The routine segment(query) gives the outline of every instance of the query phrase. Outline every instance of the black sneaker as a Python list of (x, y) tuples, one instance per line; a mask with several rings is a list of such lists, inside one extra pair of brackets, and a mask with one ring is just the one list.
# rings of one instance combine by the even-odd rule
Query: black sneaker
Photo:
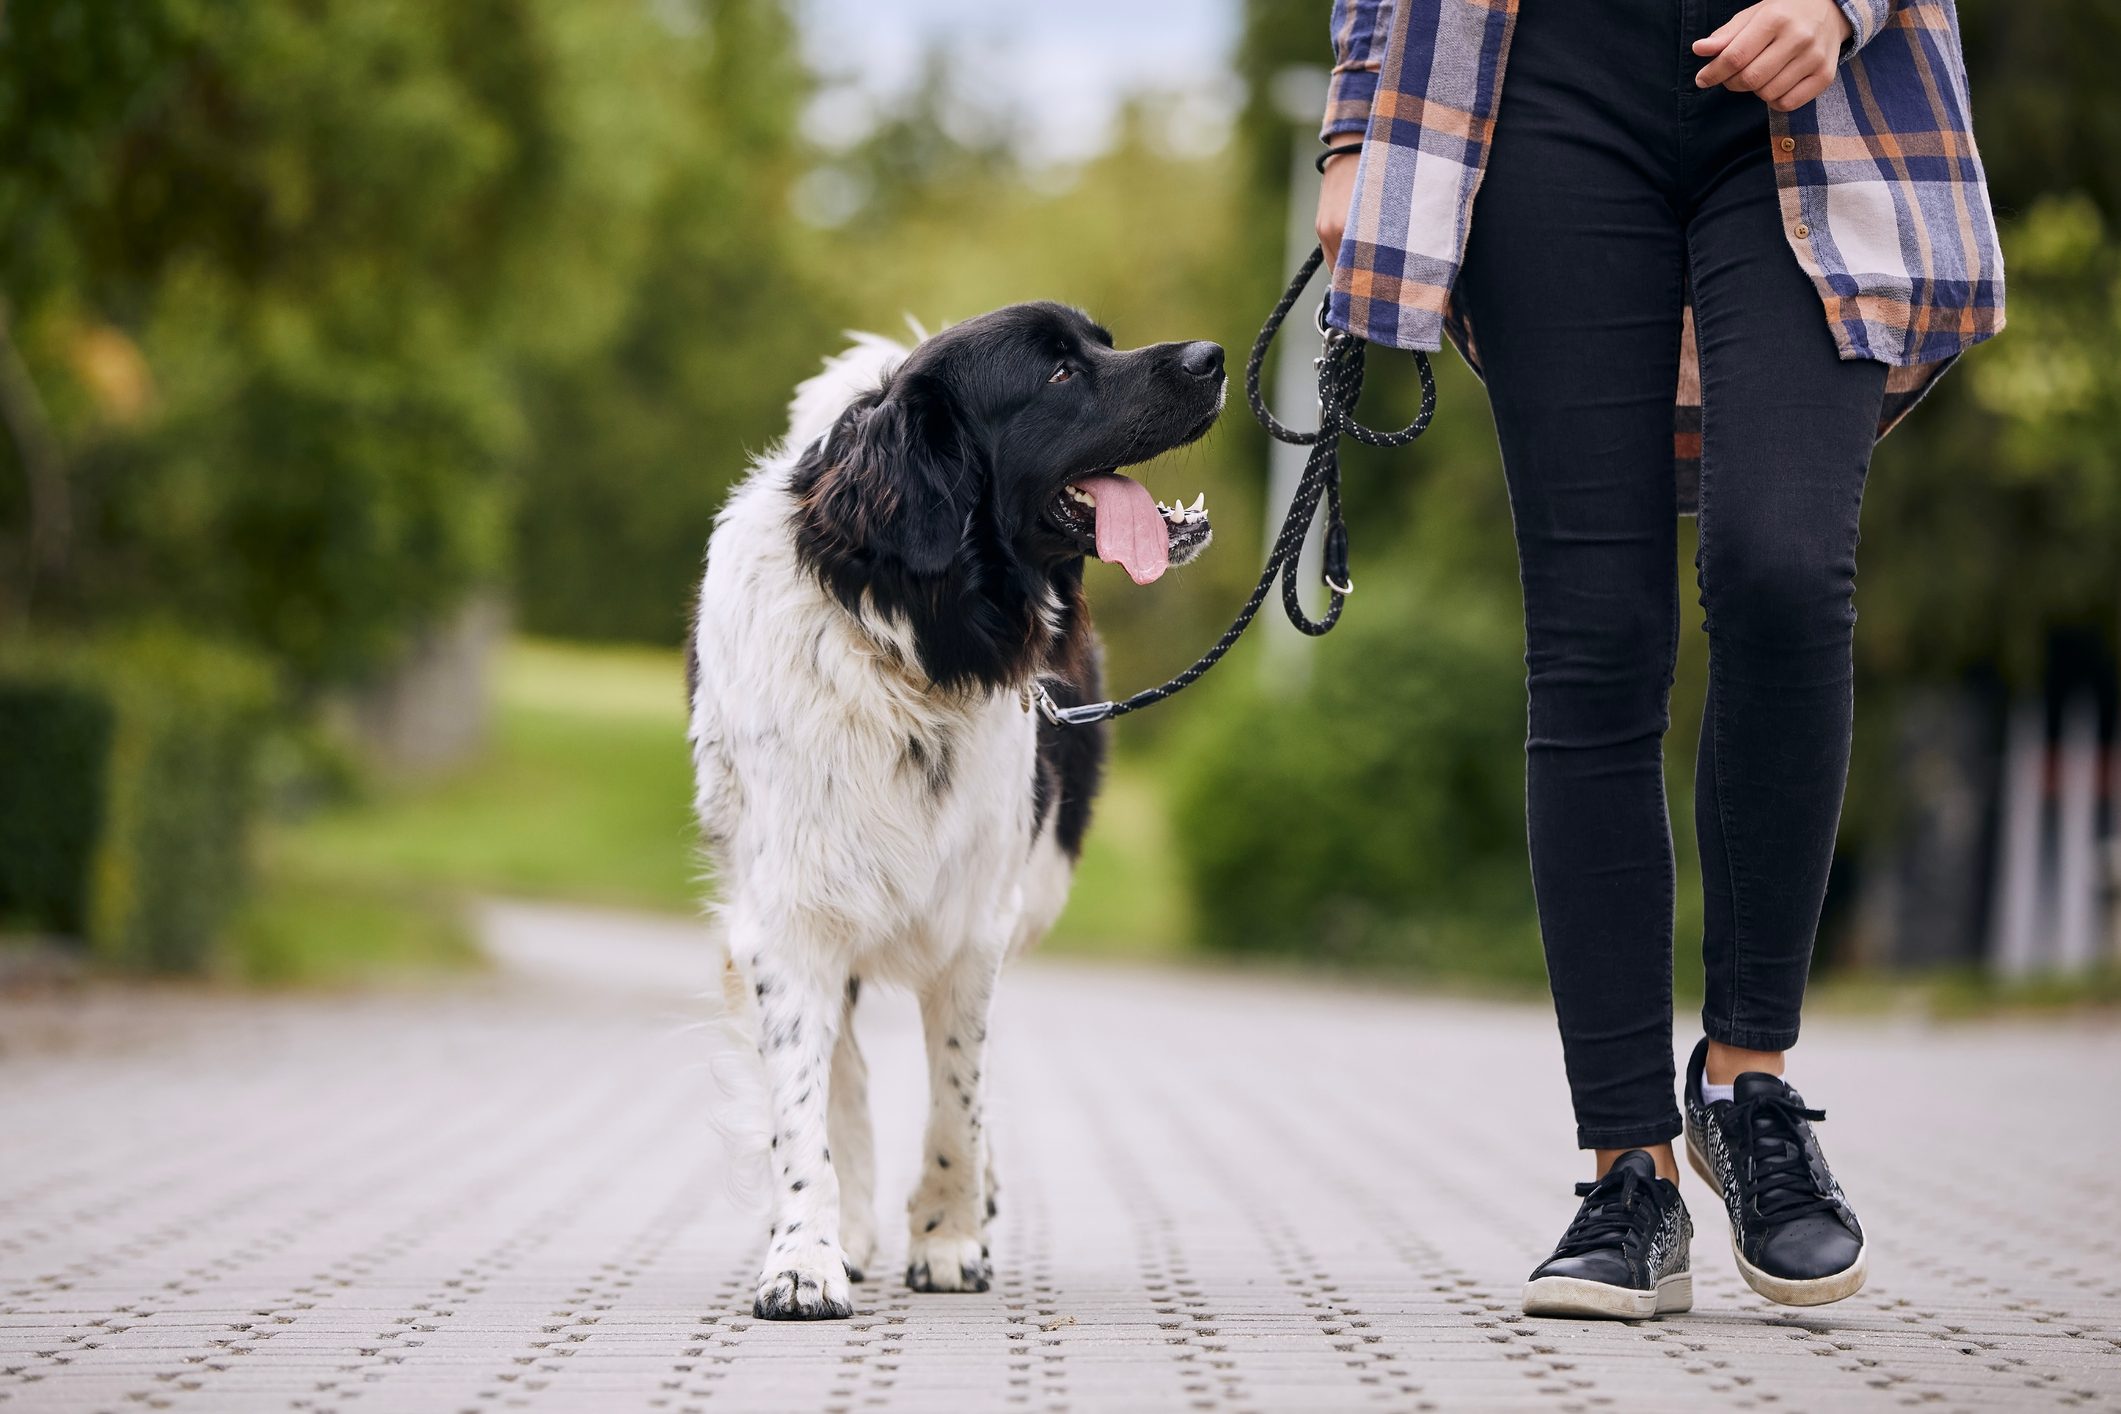
[(1690, 1310), (1692, 1297), (1689, 1248), (1693, 1225), (1675, 1184), (1657, 1177), (1651, 1155), (1634, 1149), (1620, 1156), (1602, 1179), (1575, 1187), (1584, 1202), (1552, 1255), (1531, 1274), (1522, 1300), (1525, 1315), (1640, 1318)]
[(1731, 1221), (1733, 1248), (1742, 1277), (1757, 1293), (1779, 1303), (1802, 1306), (1825, 1304), (1853, 1295), (1865, 1285), (1867, 1249), (1861, 1227), (1826, 1162), (1809, 1122), (1824, 1120), (1824, 1111), (1807, 1109), (1800, 1095), (1777, 1076), (1752, 1071), (1736, 1077), (1733, 1100), (1704, 1105), (1700, 1095), (1708, 1041), (1703, 1040), (1692, 1055), (1685, 1082), (1686, 1143), (1691, 1164), (1704, 1180), (1721, 1192)]

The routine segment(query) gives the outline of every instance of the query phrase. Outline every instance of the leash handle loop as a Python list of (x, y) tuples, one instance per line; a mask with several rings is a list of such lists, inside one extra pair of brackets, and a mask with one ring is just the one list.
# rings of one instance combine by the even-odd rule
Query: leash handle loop
[[(1057, 726), (1077, 726), (1115, 718), (1168, 699), (1205, 675), (1244, 634), (1278, 581), (1284, 615), (1301, 633), (1319, 638), (1337, 625), (1347, 596), (1354, 591), (1349, 569), (1349, 540), (1342, 507), (1338, 446), (1348, 435), (1367, 445), (1392, 448), (1408, 445), (1426, 432), (1436, 407), (1435, 381), (1427, 354), (1412, 352), (1422, 391), (1420, 413), (1406, 427), (1390, 431), (1371, 430), (1353, 416), (1364, 384), (1365, 342), (1326, 323), (1324, 300), (1316, 316), (1325, 347), (1316, 361), (1320, 425), (1310, 432), (1291, 428), (1274, 416), (1261, 391), (1262, 370), (1275, 336), (1323, 263), (1324, 250), (1314, 247), (1283, 293), (1253, 344), (1245, 372), (1247, 399), (1257, 420), (1274, 440), (1311, 449), (1258, 582), (1229, 628), (1199, 659), (1168, 681), (1121, 700), (1061, 706), (1042, 681), (1033, 681), (1032, 696), (1044, 719)], [(1311, 619), (1300, 601), (1297, 571), (1304, 542), (1321, 512), (1327, 517), (1321, 578), (1330, 596), (1322, 617)]]

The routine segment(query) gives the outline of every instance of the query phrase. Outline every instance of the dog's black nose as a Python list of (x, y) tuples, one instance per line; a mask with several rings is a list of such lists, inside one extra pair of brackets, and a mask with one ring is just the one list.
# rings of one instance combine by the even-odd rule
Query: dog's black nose
[(1198, 341), (1187, 344), (1181, 354), (1180, 365), (1185, 373), (1202, 378), (1220, 377), (1224, 367), (1224, 350), (1220, 345), (1207, 341)]

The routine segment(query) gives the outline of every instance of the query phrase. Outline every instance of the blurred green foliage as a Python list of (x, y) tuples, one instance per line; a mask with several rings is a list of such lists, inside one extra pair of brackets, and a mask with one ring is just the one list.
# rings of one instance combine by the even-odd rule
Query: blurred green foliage
[(2038, 682), (2053, 633), (2077, 627), (2112, 645), (2121, 587), (2121, 256), (2115, 230), (2085, 193), (2044, 196), (2005, 230), (2010, 285), (2008, 333), (1974, 353), (1879, 450), (1866, 497), (1858, 661), (1872, 682), (1946, 681), (1971, 670), (1994, 669), (2021, 686)]
[(254, 761), (274, 697), (264, 666), (230, 650), (164, 631), (65, 643), (13, 643), (0, 652), (0, 722), (9, 732), (0, 779), (0, 837), (11, 863), (0, 869), (0, 915), (9, 925), (84, 935), (97, 961), (140, 972), (197, 972), (211, 968), (222, 929), (237, 907), (247, 875), (247, 833), (256, 802)]
[(9, 665), (0, 671), (0, 740), (10, 745), (0, 756), (0, 930), (80, 936), (86, 932), (90, 911), (89, 880), (105, 813), (105, 766), (109, 759), (112, 719), (109, 701), (89, 687)]
[(601, 213), (595, 220), (631, 223), (639, 247), (623, 274), (624, 294), (596, 357), (545, 362), (526, 379), (521, 402), (527, 421), (514, 580), (522, 622), (534, 632), (674, 644), (681, 636), (712, 516), (747, 458), (781, 434), (793, 384), (813, 372), (846, 323), (834, 271), (806, 229), (789, 219), (789, 190), (803, 168), (795, 129), (811, 83), (797, 59), (792, 21), (773, 0), (713, 0), (699, 8), (700, 31), (672, 38), (664, 62), (680, 66), (667, 117), (677, 129), (666, 167), (640, 209)]
[[(702, 430), (690, 404), (699, 388), (720, 387), (719, 407), (761, 405), (793, 370), (721, 347), (718, 365), (654, 388), (674, 352), (717, 362), (706, 331), (724, 290), (777, 291), (778, 248), (728, 217), (773, 206), (745, 185), (773, 152), (754, 145), (786, 127), (800, 83), (781, 83), (770, 54), (790, 52), (786, 21), (770, 0), (718, 0), (688, 19), (684, 9), (568, 0), (317, 0), (317, 4), (207, 4), (206, 0), (28, 0), (0, 11), (0, 148), (31, 158), (0, 171), (0, 285), (9, 299), (7, 328), (41, 406), (17, 410), (46, 424), (72, 498), (73, 543), (64, 570), (34, 585), (40, 616), (119, 617), (146, 605), (259, 646), (299, 688), (343, 682), (386, 667), (406, 637), (510, 566), (514, 493), (547, 438), (576, 476), (614, 476), (618, 501), (652, 461), (667, 481), (672, 448)], [(628, 456), (614, 429), (630, 410), (611, 398), (633, 371), (649, 383), (646, 397), (691, 420), (677, 437)], [(19, 620), (32, 593), (25, 556), (8, 555), (0, 607)], [(6, 465), (0, 512), (15, 528), (28, 520), (20, 477)], [(676, 352), (653, 319), (691, 314), (701, 335)], [(593, 425), (569, 438), (569, 414)]]
[(1172, 771), (1174, 821), (1204, 937), (1226, 951), (1295, 953), (1331, 962), (1404, 965), (1515, 980), (1540, 977), (1541, 964), (1528, 891), (1519, 750), (1523, 737), (1522, 666), (1513, 625), (1498, 605), (1366, 580), (1359, 614), (1317, 647), (1301, 684), (1248, 682), (1187, 734)]

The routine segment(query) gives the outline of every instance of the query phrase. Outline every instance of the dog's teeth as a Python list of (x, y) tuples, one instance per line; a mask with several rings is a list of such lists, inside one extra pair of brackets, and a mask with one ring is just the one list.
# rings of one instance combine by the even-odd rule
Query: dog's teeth
[(1200, 513), (1204, 508), (1205, 496), (1204, 492), (1197, 494), (1195, 500), (1188, 508), (1191, 512)]

